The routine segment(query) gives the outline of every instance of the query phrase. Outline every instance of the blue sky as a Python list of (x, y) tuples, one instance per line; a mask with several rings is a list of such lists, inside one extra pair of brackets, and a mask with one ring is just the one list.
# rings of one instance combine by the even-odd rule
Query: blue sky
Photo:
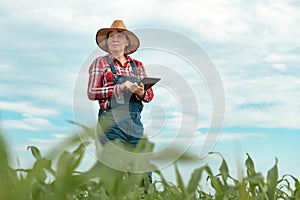
[[(279, 158), (279, 170), (281, 175), (287, 173), (300, 177), (298, 167), (300, 163), (298, 158), (300, 135), (300, 81), (299, 77), (300, 25), (299, 2), (286, 0), (244, 1), (240, 0), (228, 1), (224, 0), (216, 1), (173, 1), (169, 4), (165, 1), (116, 1), (112, 2), (102, 1), (61, 1), (55, 0), (46, 2), (34, 0), (26, 1), (18, 0), (13, 2), (1, 1), (0, 16), (1, 73), (0, 90), (1, 128), (15, 157), (19, 157), (22, 164), (27, 165), (32, 159), (26, 149), (27, 145), (35, 145), (45, 151), (63, 138), (74, 133), (75, 128), (64, 120), (73, 119), (78, 105), (73, 106), (74, 96), (79, 86), (79, 92), (85, 89), (85, 83), (80, 84), (78, 77), (83, 76), (88, 63), (96, 56), (104, 54), (96, 47), (95, 34), (99, 28), (109, 27), (114, 19), (123, 19), (130, 30), (143, 30), (150, 27), (172, 31), (189, 38), (203, 48), (214, 64), (222, 81), (225, 97), (225, 119), (222, 134), (213, 150), (221, 152), (228, 160), (232, 173), (238, 174), (236, 165), (246, 159), (246, 152), (251, 155), (258, 169), (264, 174), (275, 163), (275, 157)], [(165, 51), (141, 49), (141, 51), (133, 54), (133, 58), (140, 59), (146, 65), (148, 74), (167, 78), (166, 74), (171, 71), (180, 75), (192, 89), (195, 94), (199, 116), (192, 115), (183, 122), (187, 124), (195, 119), (199, 119), (196, 132), (191, 133), (195, 140), (189, 150), (194, 153), (199, 152), (210, 123), (212, 112), (211, 94), (203, 78), (181, 66), (190, 66), (183, 60)], [(158, 146), (170, 141), (178, 131), (178, 124), (183, 123), (182, 109), (188, 100), (178, 98), (186, 92), (183, 88), (181, 93), (172, 92), (172, 86), (168, 89), (168, 85), (176, 85), (176, 80), (169, 79), (156, 87), (154, 102), (146, 106), (143, 119), (152, 139)], [(162, 110), (165, 115), (163, 129), (159, 130), (160, 120), (154, 121), (160, 116), (154, 113)], [(220, 163), (217, 157), (212, 156), (202, 161), (218, 167)], [(198, 165), (192, 164), (188, 166), (182, 166), (183, 172), (187, 177)], [(184, 144), (191, 136), (183, 136), (177, 145)], [(166, 72), (161, 71), (154, 65), (164, 65)], [(172, 179), (173, 172), (167, 168), (166, 171)], [(89, 105), (97, 109), (97, 105), (89, 101)], [(177, 44), (176, 40), (169, 43)]]

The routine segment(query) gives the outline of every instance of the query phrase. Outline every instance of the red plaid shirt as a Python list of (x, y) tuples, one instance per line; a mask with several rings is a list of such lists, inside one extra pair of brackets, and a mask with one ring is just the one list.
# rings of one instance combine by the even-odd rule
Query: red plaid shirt
[[(113, 95), (117, 97), (121, 95), (120, 88), (119, 84), (114, 85), (114, 77), (107, 59), (103, 55), (94, 60), (89, 69), (89, 73), (88, 92), (87, 92), (89, 100), (98, 100), (100, 108), (107, 109)], [(113, 58), (111, 54), (108, 54), (111, 58), (115, 67), (117, 75), (136, 76), (130, 64), (131, 59), (135, 63), (138, 73), (137, 78), (140, 80), (146, 76), (145, 68), (141, 62), (133, 59), (129, 56), (126, 56), (127, 60), (123, 66), (117, 59)], [(154, 94), (152, 88), (149, 88), (145, 93), (144, 99), (139, 99), (144, 102), (150, 102), (153, 98)]]

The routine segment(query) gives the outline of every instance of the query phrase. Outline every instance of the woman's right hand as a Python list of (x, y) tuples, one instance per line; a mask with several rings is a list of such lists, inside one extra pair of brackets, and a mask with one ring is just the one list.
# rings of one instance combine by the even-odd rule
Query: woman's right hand
[(137, 83), (133, 83), (129, 81), (126, 81), (120, 85), (121, 92), (122, 91), (128, 90), (132, 93), (134, 93), (140, 96), (143, 96), (144, 94), (144, 85), (138, 85)]
[(120, 85), (120, 89), (122, 92), (130, 88), (132, 83), (131, 82), (127, 80), (128, 81), (126, 81)]

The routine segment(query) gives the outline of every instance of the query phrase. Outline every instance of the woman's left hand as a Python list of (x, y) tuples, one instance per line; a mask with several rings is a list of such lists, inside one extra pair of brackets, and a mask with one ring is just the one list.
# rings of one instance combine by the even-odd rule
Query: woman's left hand
[(135, 82), (133, 83), (132, 83), (128, 89), (131, 90), (129, 91), (137, 95), (141, 98), (145, 97), (144, 96), (145, 90), (144, 91), (144, 86), (141, 82), (140, 85)]

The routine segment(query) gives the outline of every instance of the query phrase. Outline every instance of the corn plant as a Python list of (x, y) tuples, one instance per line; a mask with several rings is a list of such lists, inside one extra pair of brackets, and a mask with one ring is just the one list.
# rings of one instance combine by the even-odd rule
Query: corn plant
[[(236, 179), (230, 175), (229, 168), (225, 160), (220, 153), (210, 153), (220, 155), (220, 165), (218, 173), (214, 174), (212, 168), (207, 164), (198, 166), (191, 175), (189, 181), (185, 184), (176, 161), (174, 164), (174, 174), (176, 182), (174, 183), (168, 181), (160, 170), (154, 171), (160, 178), (152, 183), (146, 181), (146, 176), (142, 173), (131, 173), (129, 167), (127, 171), (120, 171), (113, 169), (98, 161), (87, 171), (77, 171), (82, 162), (86, 152), (86, 148), (90, 143), (91, 139), (95, 139), (92, 131), (86, 127), (80, 125), (83, 129), (82, 133), (67, 139), (46, 155), (42, 155), (41, 151), (36, 146), (28, 146), (27, 150), (31, 152), (33, 159), (32, 167), (24, 169), (20, 166), (16, 170), (9, 165), (10, 156), (3, 138), (0, 133), (0, 199), (11, 200), (82, 200), (91, 200), (95, 199), (108, 200), (133, 200), (138, 199), (161, 200), (181, 200), (208, 199), (227, 200), (231, 199), (254, 200), (268, 200), (283, 199), (296, 200), (300, 199), (300, 185), (299, 181), (295, 176), (289, 175), (285, 175), (281, 178), (278, 177), (278, 161), (276, 157), (274, 166), (268, 170), (266, 177), (256, 171), (254, 162), (248, 153), (245, 162), (245, 169), (246, 173), (241, 179)], [(130, 165), (136, 169), (144, 167), (144, 159), (125, 158), (115, 152), (110, 145), (106, 145), (102, 153), (104, 157), (110, 158), (114, 157), (116, 161), (123, 159), (124, 168)], [(113, 141), (113, 145), (118, 146), (126, 151), (143, 152), (152, 152), (154, 145), (146, 139), (142, 139), (135, 150), (119, 145), (118, 141)], [(194, 163), (196, 158), (188, 154), (184, 154), (177, 162), (193, 161)], [(205, 190), (201, 184), (203, 181), (210, 186), (211, 190)], [(164, 155), (167, 156), (173, 154), (175, 150), (171, 150)], [(159, 159), (164, 159), (164, 156), (160, 156)]]

